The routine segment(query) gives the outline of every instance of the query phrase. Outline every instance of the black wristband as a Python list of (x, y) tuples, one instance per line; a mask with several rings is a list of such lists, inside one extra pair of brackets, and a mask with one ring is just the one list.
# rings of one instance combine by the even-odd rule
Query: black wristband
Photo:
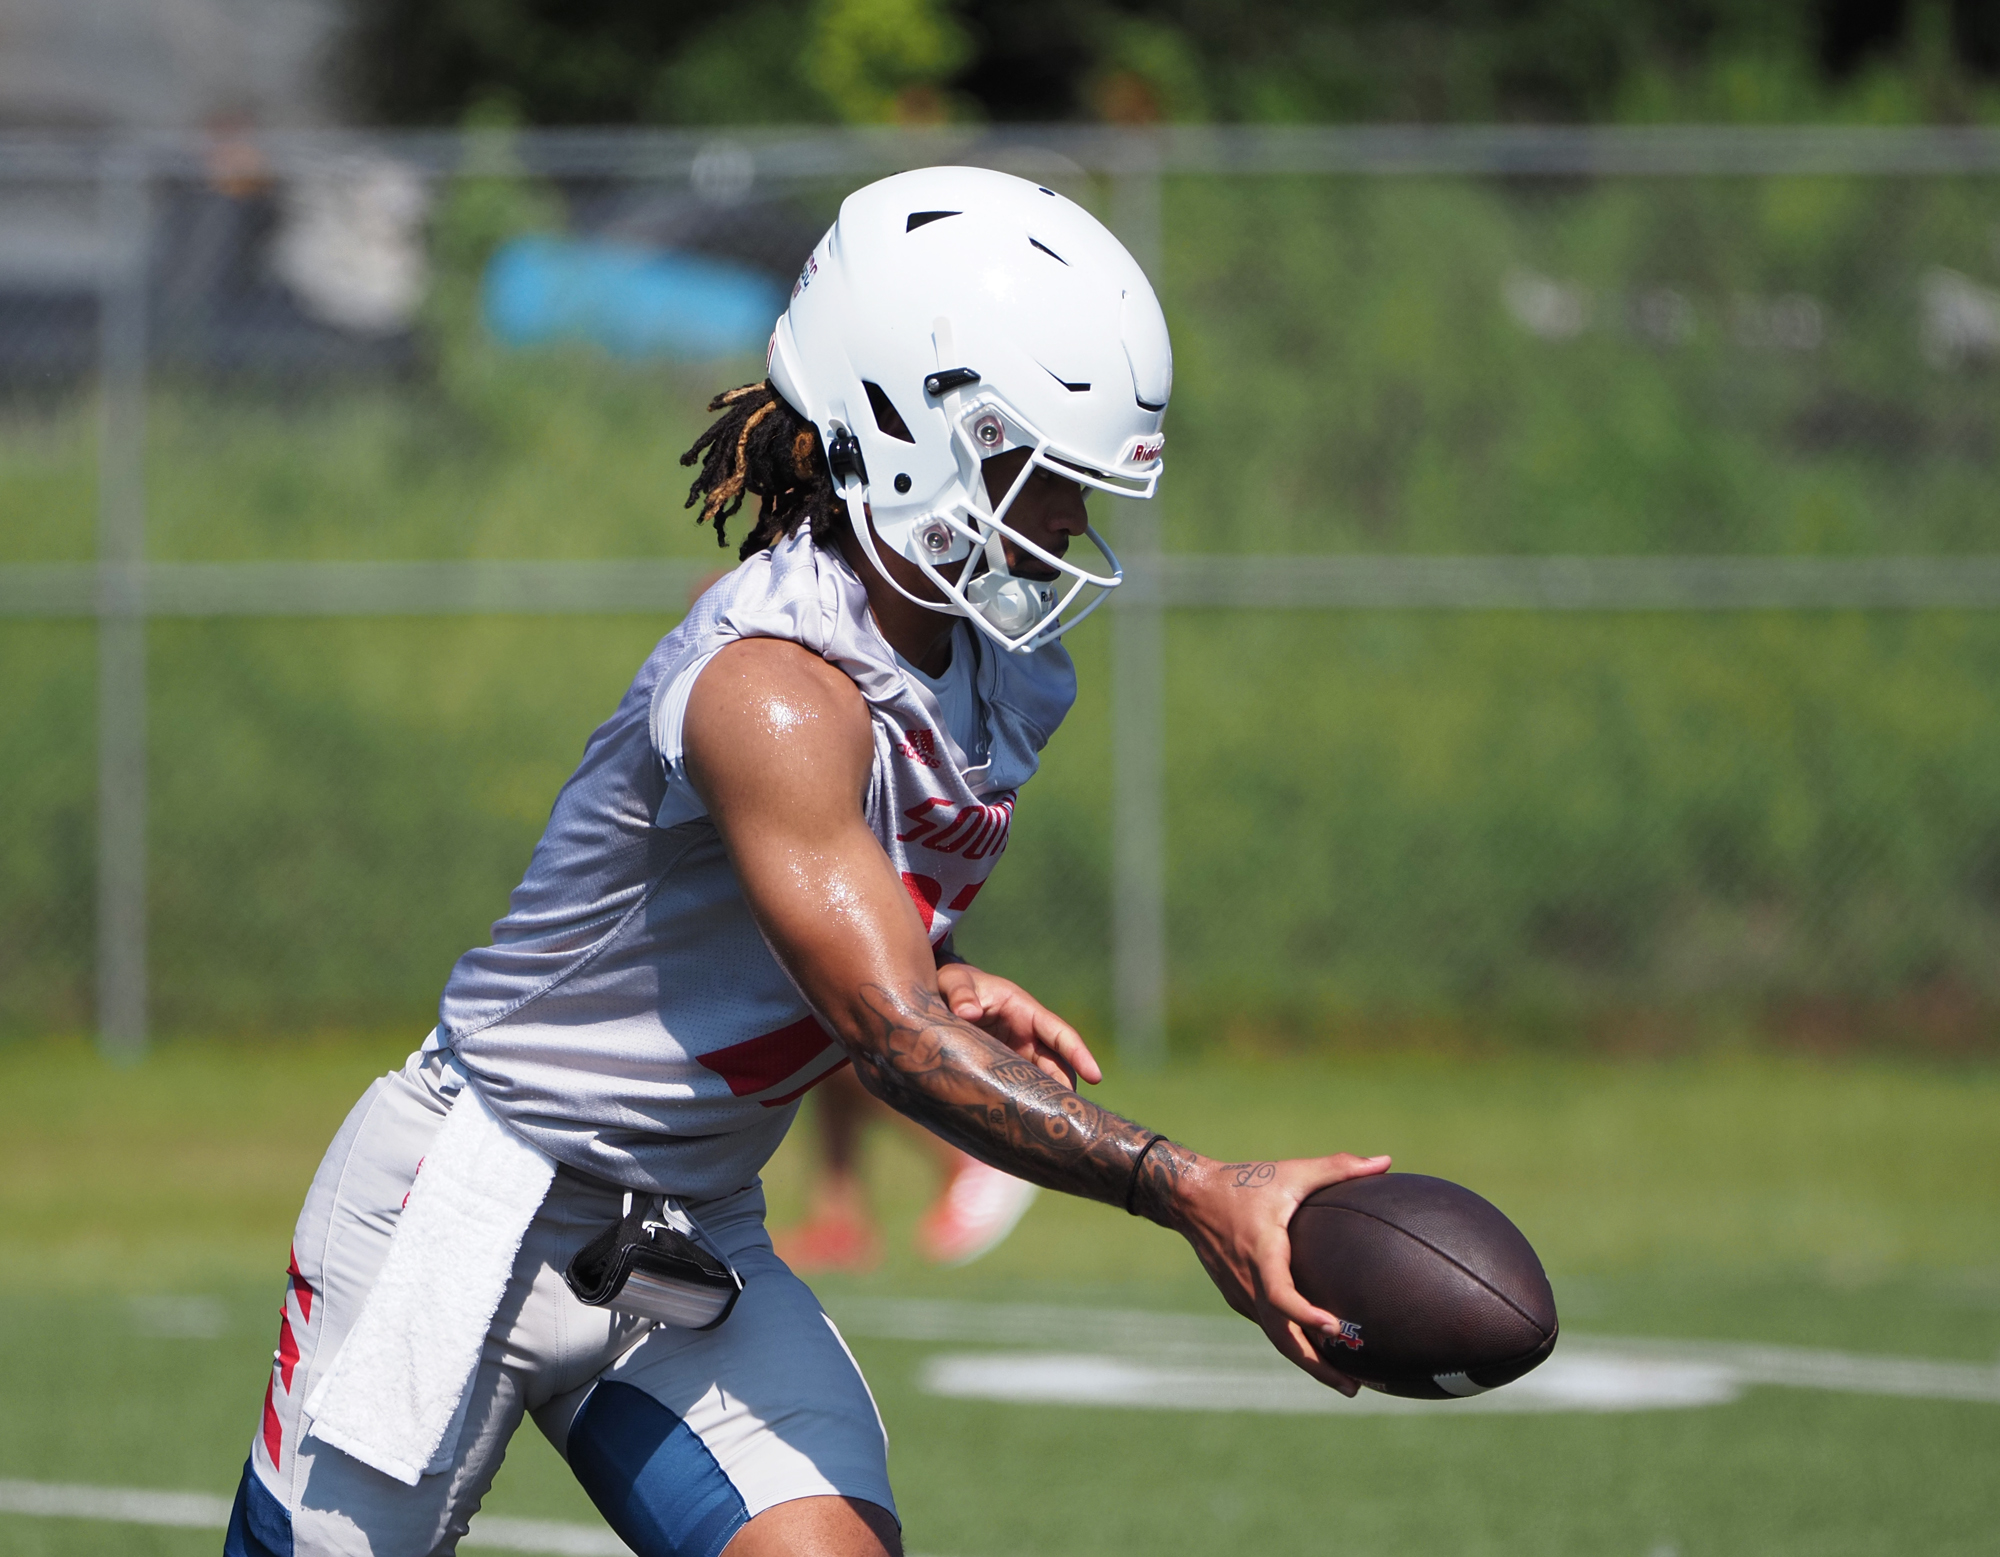
[(1138, 1215), (1134, 1202), (1139, 1181), (1139, 1177), (1144, 1161), (1153, 1148), (1166, 1139), (1164, 1135), (1155, 1133), (1149, 1140), (1134, 1160), (1125, 1200), (1125, 1208), (1130, 1215)]

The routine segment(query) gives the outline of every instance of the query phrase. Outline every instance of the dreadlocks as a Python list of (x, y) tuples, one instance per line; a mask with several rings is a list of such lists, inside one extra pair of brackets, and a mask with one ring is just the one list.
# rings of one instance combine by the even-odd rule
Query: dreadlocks
[(702, 503), (696, 522), (714, 526), (719, 546), (726, 545), (725, 524), (741, 507), (748, 493), (761, 499), (756, 523), (738, 551), (742, 560), (795, 533), (805, 523), (814, 541), (825, 543), (836, 533), (841, 510), (815, 427), (792, 409), (766, 380), (723, 392), (707, 408), (722, 414), (681, 458), (682, 465), (701, 464), (684, 507)]

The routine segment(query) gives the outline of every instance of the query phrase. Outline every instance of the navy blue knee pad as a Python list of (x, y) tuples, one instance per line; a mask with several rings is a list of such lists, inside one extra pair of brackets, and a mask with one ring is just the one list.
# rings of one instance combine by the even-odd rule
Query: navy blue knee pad
[[(641, 1390), (627, 1384), (606, 1381), (593, 1390), (573, 1422), (566, 1441), (570, 1469), (618, 1536), (641, 1557), (719, 1557), (733, 1536), (748, 1520), (746, 1504), (707, 1448), (682, 1419)], [(252, 1547), (247, 1557), (264, 1557)]]

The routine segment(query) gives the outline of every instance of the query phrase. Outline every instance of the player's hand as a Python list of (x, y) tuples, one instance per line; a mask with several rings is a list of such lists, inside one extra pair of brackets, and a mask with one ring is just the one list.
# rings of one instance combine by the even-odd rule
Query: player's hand
[(1231, 1308), (1260, 1325), (1278, 1352), (1318, 1380), (1351, 1397), (1359, 1390), (1357, 1382), (1326, 1362), (1314, 1340), (1339, 1336), (1339, 1317), (1309, 1303), (1294, 1286), (1290, 1269), (1289, 1223), (1299, 1204), (1315, 1191), (1347, 1179), (1381, 1173), (1391, 1165), (1389, 1156), (1362, 1158), (1344, 1153), (1322, 1158), (1225, 1164), (1201, 1158), (1180, 1179), (1175, 1196), (1179, 1227)]
[(962, 962), (952, 962), (937, 969), (938, 989), (954, 1016), (976, 1026), (1065, 1085), (1074, 1087), (1079, 1077), (1094, 1084), (1102, 1081), (1102, 1071), (1078, 1032), (1015, 983)]

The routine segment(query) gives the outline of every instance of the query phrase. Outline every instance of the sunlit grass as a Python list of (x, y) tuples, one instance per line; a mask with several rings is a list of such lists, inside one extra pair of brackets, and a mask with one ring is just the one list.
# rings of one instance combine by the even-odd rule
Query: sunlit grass
[[(1404, 1167), (1469, 1182), (1510, 1212), (1546, 1257), (1570, 1331), (1749, 1340), (1987, 1362), (2000, 1350), (1999, 1072), (1979, 1067), (1731, 1058), (1641, 1062), (1360, 1056), (1214, 1062), (1107, 1081), (1106, 1101), (1222, 1155), (1385, 1149)], [(1762, 1389), (1727, 1407), (1610, 1415), (1404, 1421), (1034, 1408), (934, 1399), (915, 1388), (922, 1345), (862, 1338), (854, 1343), (883, 1409), (912, 1550), (965, 1557), (1037, 1553), (1325, 1552), (1332, 1529), (1371, 1552), (1432, 1556), (1745, 1551), (1852, 1555), (1983, 1552), (1999, 1505), (1989, 1468), (2000, 1445), (2000, 1407)], [(411, 1036), (166, 1045), (138, 1067), (113, 1069), (76, 1041), (0, 1046), (0, 1477), (224, 1492), (231, 1486), (255, 1424), (292, 1219), (325, 1143), (368, 1079), (399, 1062)], [(918, 1266), (907, 1237), (933, 1186), (926, 1160), (891, 1131), (872, 1138), (870, 1182), (891, 1236), (882, 1271), (818, 1284), (836, 1316), (844, 1297), (891, 1294), (1220, 1313), (1220, 1304), (1178, 1239), (1111, 1209), (1044, 1194), (1001, 1250), (959, 1272)], [(213, 1550), (213, 1535), (0, 1517), (0, 1551), (61, 1557), (109, 1549), (176, 1554)], [(497, 1514), (593, 1521), (587, 1501), (531, 1427), (524, 1428), (489, 1505)], [(800, 1129), (768, 1170), (775, 1222), (797, 1214), (811, 1152)], [(160, 1335), (158, 1295), (206, 1298), (216, 1335)]]

